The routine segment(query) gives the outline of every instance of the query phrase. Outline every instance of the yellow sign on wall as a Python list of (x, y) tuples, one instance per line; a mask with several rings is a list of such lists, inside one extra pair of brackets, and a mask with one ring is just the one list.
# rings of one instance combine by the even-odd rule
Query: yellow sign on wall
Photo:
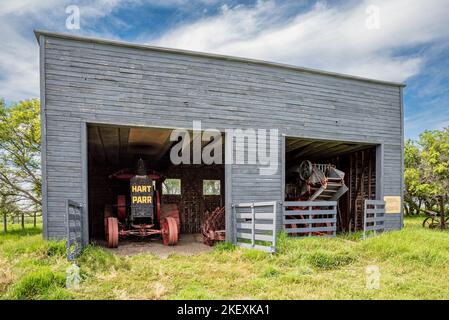
[(390, 214), (394, 214), (401, 213), (402, 204), (401, 203), (401, 197), (399, 196), (384, 196), (385, 206), (385, 213)]

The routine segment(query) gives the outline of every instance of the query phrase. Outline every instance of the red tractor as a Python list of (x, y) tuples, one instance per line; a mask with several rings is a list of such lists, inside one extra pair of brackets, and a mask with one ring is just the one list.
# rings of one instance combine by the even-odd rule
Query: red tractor
[(162, 184), (165, 179), (162, 175), (154, 172), (148, 173), (145, 168), (144, 161), (140, 159), (137, 166), (137, 171), (127, 169), (121, 170), (108, 177), (128, 182), (127, 191), (125, 194), (119, 194), (115, 205), (106, 205), (104, 215), (105, 235), (108, 247), (113, 248), (118, 247), (118, 243), (120, 238), (138, 237), (143, 238), (155, 235), (161, 235), (164, 245), (175, 245), (178, 240), (180, 225), (179, 212), (176, 204), (161, 204), (161, 196)]

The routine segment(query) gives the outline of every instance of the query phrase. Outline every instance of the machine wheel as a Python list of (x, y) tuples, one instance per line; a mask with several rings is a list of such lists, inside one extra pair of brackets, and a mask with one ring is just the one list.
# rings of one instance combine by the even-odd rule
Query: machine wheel
[(163, 244), (166, 245), (174, 245), (177, 243), (178, 239), (178, 228), (177, 223), (175, 219), (171, 217), (167, 217), (161, 221), (161, 227)]
[(301, 180), (306, 181), (312, 174), (312, 169), (313, 167), (311, 162), (307, 160), (303, 161), (302, 161), (299, 168), (299, 175), (301, 179)]
[(117, 218), (111, 217), (110, 217), (106, 219), (106, 231), (107, 229), (106, 236), (107, 244), (109, 248), (117, 248), (118, 246), (118, 222)]
[(118, 195), (117, 198), (117, 213), (118, 217), (120, 220), (124, 220), (126, 217), (126, 199), (125, 195)]

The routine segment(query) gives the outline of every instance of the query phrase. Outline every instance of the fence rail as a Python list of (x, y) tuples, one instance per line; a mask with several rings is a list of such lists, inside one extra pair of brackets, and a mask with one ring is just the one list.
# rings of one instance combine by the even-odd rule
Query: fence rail
[(72, 261), (79, 255), (81, 251), (83, 246), (82, 231), (83, 228), (82, 223), (82, 214), (83, 210), (82, 205), (78, 203), (71, 200), (66, 200), (67, 222), (67, 243), (66, 241), (67, 249), (67, 259)]
[(364, 207), (364, 221), (363, 236), (365, 239), (368, 232), (373, 232), (377, 235), (377, 232), (381, 232), (385, 231), (385, 201), (381, 200), (365, 200)]
[(283, 228), (286, 233), (292, 236), (299, 236), (336, 237), (337, 210), (337, 201), (288, 201), (284, 203), (283, 218)]
[(256, 249), (272, 253), (275, 253), (276, 247), (276, 201), (271, 202), (239, 203), (233, 205), (234, 221), (235, 230), (234, 237), (234, 242), (241, 247)]

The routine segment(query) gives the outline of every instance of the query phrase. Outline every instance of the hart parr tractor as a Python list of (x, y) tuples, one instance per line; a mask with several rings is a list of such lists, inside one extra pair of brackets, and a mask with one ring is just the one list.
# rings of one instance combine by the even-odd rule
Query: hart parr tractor
[(148, 173), (145, 168), (144, 161), (140, 159), (137, 166), (137, 171), (131, 170), (121, 170), (111, 175), (109, 178), (127, 182), (128, 185), (126, 194), (119, 194), (115, 205), (106, 205), (104, 213), (105, 235), (108, 247), (113, 248), (118, 247), (119, 239), (123, 239), (131, 237), (138, 237), (142, 238), (161, 235), (164, 245), (174, 245), (177, 243), (180, 229), (179, 221), (179, 212), (176, 204), (161, 204), (161, 195), (162, 183), (165, 178), (156, 172)]

